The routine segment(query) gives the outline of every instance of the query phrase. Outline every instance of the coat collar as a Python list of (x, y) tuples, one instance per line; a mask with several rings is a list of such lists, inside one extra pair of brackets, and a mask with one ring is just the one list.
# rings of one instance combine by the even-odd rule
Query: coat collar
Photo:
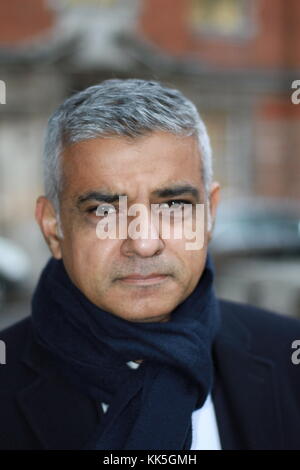
[(267, 450), (282, 449), (283, 445), (282, 419), (279, 398), (278, 375), (274, 362), (254, 352), (255, 341), (250, 330), (228, 307), (224, 308), (224, 303), (220, 301), (222, 325), (213, 347), (213, 356), (215, 367), (215, 380), (212, 394), (214, 403), (222, 449), (263, 449)]

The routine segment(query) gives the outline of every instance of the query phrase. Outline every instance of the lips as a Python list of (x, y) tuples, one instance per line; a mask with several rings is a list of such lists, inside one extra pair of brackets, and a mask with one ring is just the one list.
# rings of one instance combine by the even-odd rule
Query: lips
[(132, 274), (121, 279), (146, 279), (159, 277), (163, 276), (167, 276), (166, 275), (159, 273), (152, 273), (146, 276), (143, 276), (137, 273), (136, 274)]
[(135, 273), (120, 279), (123, 282), (130, 284), (153, 284), (161, 282), (167, 279), (169, 275), (158, 273), (152, 273), (146, 276), (143, 276), (137, 273)]

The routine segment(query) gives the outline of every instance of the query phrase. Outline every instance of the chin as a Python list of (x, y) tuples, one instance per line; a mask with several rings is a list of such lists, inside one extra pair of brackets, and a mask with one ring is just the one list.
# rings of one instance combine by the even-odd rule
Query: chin
[(157, 322), (166, 322), (170, 320), (170, 314), (168, 315), (158, 315), (146, 317), (126, 318), (122, 317), (126, 320), (130, 322), (138, 323)]
[(113, 313), (117, 316), (122, 318), (125, 320), (133, 322), (158, 322), (168, 321), (170, 317), (170, 311), (173, 309), (161, 309), (157, 310), (157, 309), (153, 310), (153, 308), (149, 309), (148, 311), (146, 307), (142, 308), (142, 306), (140, 310), (133, 309), (126, 311), (115, 310)]

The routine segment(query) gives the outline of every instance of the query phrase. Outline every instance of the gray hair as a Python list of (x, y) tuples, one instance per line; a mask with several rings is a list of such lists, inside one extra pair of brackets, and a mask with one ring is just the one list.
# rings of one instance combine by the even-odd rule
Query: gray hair
[(57, 212), (59, 212), (59, 197), (62, 181), (60, 163), (60, 155), (66, 146), (85, 140), (99, 137), (118, 136), (126, 136), (132, 138), (149, 134), (155, 131), (168, 131), (176, 135), (196, 136), (202, 161), (202, 177), (206, 195), (208, 196), (212, 179), (212, 154), (209, 137), (204, 124), (194, 104), (179, 91), (165, 86), (159, 82), (136, 79), (110, 79), (75, 94), (64, 101), (50, 117), (46, 133), (43, 162), (44, 170), (45, 195), (53, 204)]

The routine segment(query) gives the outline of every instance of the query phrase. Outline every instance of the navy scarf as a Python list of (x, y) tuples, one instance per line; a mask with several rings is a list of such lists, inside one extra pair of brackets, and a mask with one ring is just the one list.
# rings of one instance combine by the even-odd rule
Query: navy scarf
[[(175, 450), (190, 449), (192, 436), (191, 415), (194, 410), (201, 407), (212, 387), (213, 379), (212, 344), (220, 323), (218, 305), (213, 286), (214, 271), (211, 257), (208, 253), (204, 271), (194, 291), (174, 309), (168, 322), (130, 322), (101, 309), (89, 301), (70, 279), (61, 260), (50, 259), (42, 273), (32, 299), (32, 315), (35, 339), (50, 358), (48, 362), (73, 384), (98, 401), (110, 404), (108, 411), (103, 415), (94, 434), (85, 445), (85, 449)], [(126, 362), (138, 359), (144, 359), (137, 369), (130, 368)]]

